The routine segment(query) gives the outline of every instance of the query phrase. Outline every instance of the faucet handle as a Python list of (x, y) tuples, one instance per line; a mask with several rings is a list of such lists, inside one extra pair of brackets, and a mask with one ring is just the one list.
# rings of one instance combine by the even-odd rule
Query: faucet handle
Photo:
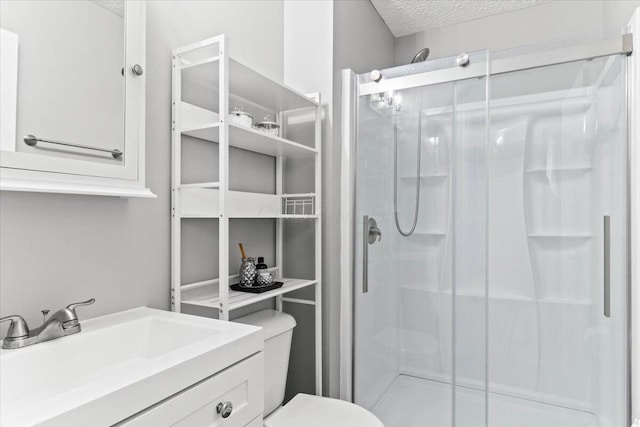
[(10, 321), (11, 323), (8, 329), (6, 339), (10, 340), (20, 338), (26, 337), (29, 333), (29, 329), (26, 322), (21, 316), (17, 315), (13, 315), (0, 318), (0, 322)]
[(75, 315), (75, 311), (76, 307), (81, 306), (90, 305), (94, 303), (96, 299), (92, 298), (86, 301), (75, 303), (73, 303), (67, 306), (67, 309), (71, 310)]

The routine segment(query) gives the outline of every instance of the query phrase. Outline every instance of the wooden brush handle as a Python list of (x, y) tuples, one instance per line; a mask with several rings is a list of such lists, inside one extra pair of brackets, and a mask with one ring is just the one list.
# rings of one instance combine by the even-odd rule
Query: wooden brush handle
[(248, 258), (246, 257), (246, 253), (245, 251), (242, 243), (239, 243), (239, 246), (242, 258)]

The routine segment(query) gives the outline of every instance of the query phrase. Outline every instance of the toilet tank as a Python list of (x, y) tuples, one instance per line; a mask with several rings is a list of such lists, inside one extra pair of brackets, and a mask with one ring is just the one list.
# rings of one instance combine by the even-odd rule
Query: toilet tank
[(234, 321), (262, 327), (264, 331), (264, 361), (265, 365), (264, 374), (265, 387), (264, 412), (264, 418), (275, 410), (282, 404), (284, 398), (293, 328), (297, 325), (294, 319), (291, 315), (274, 310), (263, 310), (252, 314), (235, 319)]

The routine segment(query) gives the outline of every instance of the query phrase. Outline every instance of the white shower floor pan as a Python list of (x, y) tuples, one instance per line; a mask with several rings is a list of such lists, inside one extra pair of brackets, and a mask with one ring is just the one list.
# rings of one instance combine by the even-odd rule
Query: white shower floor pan
[[(371, 411), (379, 417), (386, 427), (451, 427), (451, 385), (415, 377), (399, 375)], [(512, 397), (491, 393), (489, 399), (489, 427), (600, 427), (595, 416), (589, 413)], [(456, 426), (473, 427), (484, 427), (485, 402), (483, 393), (473, 389), (458, 387), (456, 406)]]

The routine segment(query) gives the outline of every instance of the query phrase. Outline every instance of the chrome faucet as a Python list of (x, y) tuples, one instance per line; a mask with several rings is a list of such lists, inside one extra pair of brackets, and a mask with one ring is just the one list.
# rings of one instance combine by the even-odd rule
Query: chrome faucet
[(93, 304), (96, 300), (92, 298), (86, 301), (70, 304), (65, 308), (57, 311), (47, 319), (46, 316), (49, 310), (42, 310), (45, 317), (43, 324), (34, 330), (30, 331), (26, 322), (21, 316), (17, 315), (8, 316), (0, 318), (0, 322), (10, 321), (11, 323), (2, 344), (2, 349), (15, 349), (59, 338), (77, 333), (81, 331), (81, 327), (77, 315), (75, 311), (76, 307)]

